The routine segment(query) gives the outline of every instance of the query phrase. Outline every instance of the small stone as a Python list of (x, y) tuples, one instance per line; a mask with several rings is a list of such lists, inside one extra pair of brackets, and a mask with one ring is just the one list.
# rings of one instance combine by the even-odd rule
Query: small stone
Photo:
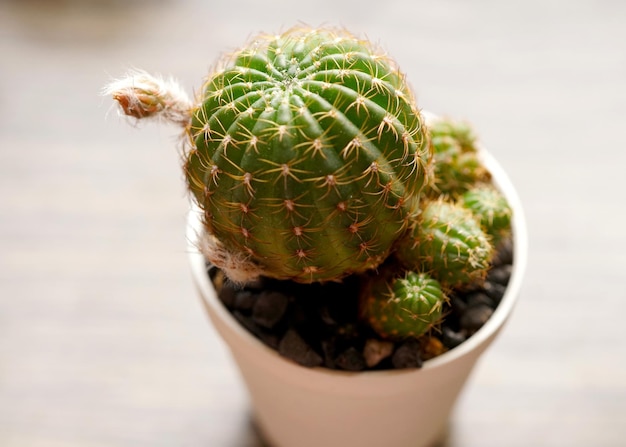
[(500, 302), (506, 291), (506, 286), (496, 283), (488, 281), (485, 281), (482, 288), (487, 296), (494, 300), (496, 304)]
[(479, 305), (468, 307), (465, 313), (460, 317), (460, 326), (470, 334), (472, 334), (482, 327), (486, 323), (493, 313), (493, 309), (485, 304), (479, 304)]
[(446, 326), (443, 326), (442, 329), (441, 339), (444, 345), (449, 349), (451, 349), (461, 344), (466, 340), (466, 336), (461, 331), (457, 332)]
[(493, 308), (497, 305), (492, 298), (483, 292), (473, 292), (466, 295), (465, 298), (468, 307), (470, 307), (483, 304)]
[(394, 347), (394, 343), (373, 338), (369, 338), (365, 343), (363, 353), (367, 367), (371, 368), (379, 364), (384, 359), (388, 357), (392, 354)]
[(324, 366), (330, 369), (336, 369), (335, 359), (338, 349), (338, 345), (336, 337), (330, 337), (322, 340), (321, 344), (324, 358)]
[(255, 323), (253, 319), (249, 316), (243, 314), (242, 312), (236, 310), (233, 311), (233, 315), (241, 325), (261, 341), (268, 346), (273, 349), (278, 349), (280, 339), (278, 335), (270, 331), (269, 331)]
[(414, 339), (410, 339), (401, 344), (394, 353), (392, 357), (392, 363), (395, 369), (416, 368), (420, 368), (422, 365), (421, 350), (420, 343)]
[(467, 307), (467, 303), (457, 295), (453, 293), (454, 294), (450, 294), (449, 299), (450, 305), (452, 309), (455, 314), (460, 315), (464, 313), (466, 311)]
[(336, 319), (332, 314), (330, 309), (328, 305), (326, 305), (322, 304), (319, 309), (318, 312), (320, 318), (322, 323), (327, 326), (334, 326), (338, 324), (337, 320)]
[(235, 307), (236, 295), (237, 291), (230, 283), (226, 282), (221, 284), (220, 288), (215, 290), (219, 290), (218, 296), (221, 301), (227, 308), (231, 309)]
[(447, 350), (443, 343), (437, 338), (432, 336), (424, 339), (422, 346), (422, 359), (427, 360), (438, 356), (442, 354)]
[(269, 291), (264, 291), (259, 294), (253, 305), (252, 312), (252, 317), (255, 322), (261, 326), (267, 328), (274, 328), (281, 320), (286, 312), (289, 301), (289, 298), (282, 293)]
[(488, 272), (487, 279), (490, 282), (502, 285), (503, 286), (507, 286), (511, 276), (512, 268), (512, 264), (502, 264), (504, 265), (497, 266), (493, 268)]
[(513, 264), (513, 255), (514, 249), (511, 237), (506, 239), (504, 240), (498, 245), (496, 253), (494, 258), (493, 265)]
[(256, 299), (255, 294), (248, 290), (242, 289), (244, 290), (238, 290), (235, 292), (235, 296), (233, 304), (234, 308), (244, 312), (249, 312), (253, 309)]
[(298, 333), (293, 329), (289, 329), (280, 341), (278, 348), (279, 354), (303, 366), (312, 367), (321, 366), (323, 363), (323, 359)]
[(366, 366), (366, 362), (362, 353), (354, 347), (350, 347), (345, 350), (335, 358), (335, 364), (341, 369), (349, 371), (360, 371), (364, 370)]

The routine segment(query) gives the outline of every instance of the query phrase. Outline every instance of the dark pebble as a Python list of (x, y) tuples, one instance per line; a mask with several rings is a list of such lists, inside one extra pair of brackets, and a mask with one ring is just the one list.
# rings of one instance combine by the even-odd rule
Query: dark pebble
[(494, 258), (494, 266), (509, 264), (513, 264), (513, 252), (514, 254), (512, 239), (508, 238), (498, 245), (496, 255)]
[(404, 342), (399, 346), (396, 349), (392, 357), (392, 363), (395, 369), (416, 368), (420, 368), (422, 365), (421, 350), (419, 342), (415, 338)]
[(493, 309), (487, 305), (481, 304), (466, 308), (467, 309), (460, 319), (460, 327), (465, 330), (470, 334), (474, 333), (483, 326), (493, 313)]
[(324, 361), (324, 366), (331, 369), (336, 369), (335, 359), (337, 350), (338, 352), (336, 337), (330, 337), (322, 340), (321, 345), (323, 353)]
[(449, 349), (451, 349), (459, 345), (467, 339), (463, 332), (459, 331), (459, 332), (453, 330), (446, 326), (442, 326), (441, 340), (445, 346)]
[(488, 272), (487, 279), (490, 282), (499, 284), (505, 287), (509, 282), (512, 270), (512, 264), (504, 264), (493, 268)]
[(354, 347), (349, 347), (336, 357), (334, 363), (341, 369), (349, 371), (363, 371), (366, 367), (366, 363), (363, 354), (358, 350)]
[(338, 324), (338, 322), (328, 305), (321, 305), (318, 311), (319, 316), (321, 320), (321, 322), (327, 326), (334, 326)]
[(449, 296), (449, 301), (447, 307), (446, 305), (445, 314), (444, 325), (451, 326), (457, 331), (459, 327), (459, 318), (463, 315), (467, 308), (466, 302), (458, 295), (452, 292)]
[(235, 310), (232, 314), (240, 324), (261, 341), (272, 349), (278, 349), (280, 340), (279, 336), (273, 332), (269, 331), (255, 323), (252, 317), (245, 315), (239, 311)]
[(253, 304), (252, 313), (252, 317), (255, 322), (261, 326), (269, 329), (275, 327), (281, 320), (285, 314), (289, 303), (289, 298), (280, 292), (265, 291), (258, 294), (257, 298)]
[(233, 307), (238, 310), (245, 312), (249, 312), (253, 309), (257, 296), (252, 291), (243, 289), (245, 290), (238, 290), (235, 292), (235, 296), (233, 304)]
[(500, 302), (506, 290), (506, 286), (493, 282), (489, 281), (485, 281), (482, 288), (485, 294), (491, 298), (496, 304)]
[(483, 292), (474, 292), (466, 295), (465, 297), (465, 301), (468, 307), (479, 305), (486, 305), (492, 308), (496, 307), (496, 302), (490, 296)]
[(321, 366), (323, 363), (323, 358), (293, 329), (289, 329), (280, 341), (278, 348), (279, 354), (303, 366), (310, 367)]
[(224, 283), (219, 292), (219, 298), (222, 302), (227, 308), (231, 309), (235, 308), (236, 296), (237, 292), (234, 286), (228, 283)]

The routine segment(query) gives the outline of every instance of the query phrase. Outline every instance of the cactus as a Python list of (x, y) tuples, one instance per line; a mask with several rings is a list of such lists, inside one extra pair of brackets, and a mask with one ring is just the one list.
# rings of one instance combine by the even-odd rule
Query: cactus
[[(475, 135), (468, 125), (445, 119), (429, 119), (419, 111), (409, 86), (394, 62), (369, 43), (341, 30), (296, 28), (276, 36), (261, 35), (222, 61), (206, 80), (197, 97), (191, 102), (176, 83), (137, 70), (106, 88), (126, 115), (137, 118), (160, 118), (182, 126), (184, 138), (183, 167), (190, 195), (203, 217), (204, 230), (199, 242), (206, 258), (234, 282), (248, 283), (262, 276), (302, 283), (338, 281), (353, 274), (363, 281), (361, 314), (381, 336), (399, 339), (423, 335), (441, 320), (446, 296), (442, 290), (469, 287), (484, 278), (493, 254), (492, 243), (509, 231), (510, 209), (490, 190), (477, 186), (491, 181), (481, 161)], [(389, 265), (402, 265), (393, 275), (387, 273)]]
[(477, 152), (477, 138), (472, 128), (468, 123), (447, 118), (433, 118), (428, 121), (429, 130), (433, 140), (440, 138), (451, 138), (459, 144), (460, 148), (463, 152)]
[(191, 146), (186, 163), (186, 173), (190, 189), (203, 210), (206, 227), (223, 245), (227, 252), (244, 254), (257, 265), (265, 276), (302, 282), (337, 280), (351, 273), (362, 272), (381, 263), (417, 209), (420, 192), (427, 180), (426, 169), (430, 156), (424, 127), (404, 78), (391, 61), (374, 51), (367, 42), (358, 40), (347, 33), (297, 29), (279, 36), (261, 37), (232, 56), (206, 81), (200, 103), (193, 111), (189, 134)]
[(414, 228), (401, 243), (396, 253), (396, 257), (407, 269), (428, 272), (447, 287), (456, 288), (470, 285), (485, 277), (493, 255), (493, 248), (488, 237), (470, 211), (458, 204), (439, 199), (425, 202), (422, 212)]
[(474, 187), (467, 191), (460, 197), (459, 202), (461, 205), (470, 210), (479, 221), (495, 245), (510, 232), (512, 211), (508, 203), (502, 194), (492, 184), (482, 184)]
[(398, 278), (394, 277), (378, 276), (374, 278), (361, 299), (360, 313), (363, 319), (368, 322), (371, 328), (383, 338), (396, 340), (419, 337), (429, 331), (442, 318), (443, 304), (448, 300), (439, 283), (425, 273), (407, 272), (404, 277)]
[(471, 127), (467, 123), (441, 118), (433, 118), (427, 122), (434, 154), (433, 158), (434, 174), (435, 178), (433, 187), (429, 192), (430, 197), (436, 197), (445, 194), (455, 198), (461, 195), (477, 182), (489, 180), (489, 175), (479, 158), (478, 151), (477, 139)]

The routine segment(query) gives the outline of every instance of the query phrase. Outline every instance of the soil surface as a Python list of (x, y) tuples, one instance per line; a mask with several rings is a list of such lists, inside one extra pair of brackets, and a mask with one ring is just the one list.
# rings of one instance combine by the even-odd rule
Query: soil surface
[(305, 366), (354, 371), (411, 368), (420, 368), (424, 361), (437, 356), (461, 344), (475, 333), (490, 318), (503, 296), (511, 274), (513, 247), (508, 240), (501, 245), (485, 281), (480, 287), (463, 291), (454, 290), (448, 294), (449, 300), (445, 308), (443, 321), (429, 333), (419, 338), (396, 342), (383, 340), (358, 318), (358, 277), (350, 277), (340, 283), (310, 284), (305, 285), (287, 281), (281, 281), (264, 278), (255, 283), (241, 287), (229, 282), (218, 268), (208, 265), (208, 272), (222, 302), (237, 320), (262, 342), (276, 350), (283, 356)]

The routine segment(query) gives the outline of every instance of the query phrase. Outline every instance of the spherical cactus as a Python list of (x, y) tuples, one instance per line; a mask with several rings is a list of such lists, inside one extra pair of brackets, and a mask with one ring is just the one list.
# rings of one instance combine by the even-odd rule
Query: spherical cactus
[[(189, 187), (204, 213), (205, 225), (220, 253), (217, 258), (237, 259), (258, 266), (262, 275), (302, 282), (337, 280), (349, 274), (375, 267), (385, 259), (395, 241), (401, 236), (418, 209), (421, 190), (428, 181), (428, 166), (431, 156), (426, 130), (404, 77), (391, 60), (380, 54), (367, 42), (340, 31), (297, 29), (278, 36), (262, 36), (230, 57), (206, 82), (188, 128), (190, 146), (185, 165)], [(231, 262), (233, 270), (237, 270), (237, 262)]]
[(463, 152), (477, 152), (477, 137), (473, 129), (468, 123), (447, 118), (441, 117), (430, 116), (427, 122), (432, 139), (450, 137), (459, 144), (460, 148)]
[(443, 306), (447, 299), (439, 283), (428, 275), (424, 273), (409, 272), (403, 277), (399, 278), (380, 276), (373, 278), (370, 286), (360, 302), (360, 312), (362, 317), (381, 338), (402, 340), (406, 338), (418, 337), (431, 329), (442, 317)]
[(472, 128), (465, 123), (442, 118), (431, 118), (427, 122), (434, 154), (433, 158), (434, 174), (434, 184), (428, 195), (434, 197), (443, 194), (456, 198), (477, 182), (488, 180), (489, 174), (479, 158), (477, 140)]
[(494, 253), (493, 247), (488, 237), (470, 211), (455, 203), (440, 200), (426, 201), (415, 227), (399, 245), (396, 255), (397, 259), (409, 269), (428, 272), (445, 286), (452, 288), (465, 287), (483, 279), (487, 272)]
[(511, 224), (512, 211), (505, 197), (491, 184), (484, 184), (473, 187), (462, 195), (459, 200), (460, 204), (472, 212), (495, 243), (499, 241), (510, 232)]

